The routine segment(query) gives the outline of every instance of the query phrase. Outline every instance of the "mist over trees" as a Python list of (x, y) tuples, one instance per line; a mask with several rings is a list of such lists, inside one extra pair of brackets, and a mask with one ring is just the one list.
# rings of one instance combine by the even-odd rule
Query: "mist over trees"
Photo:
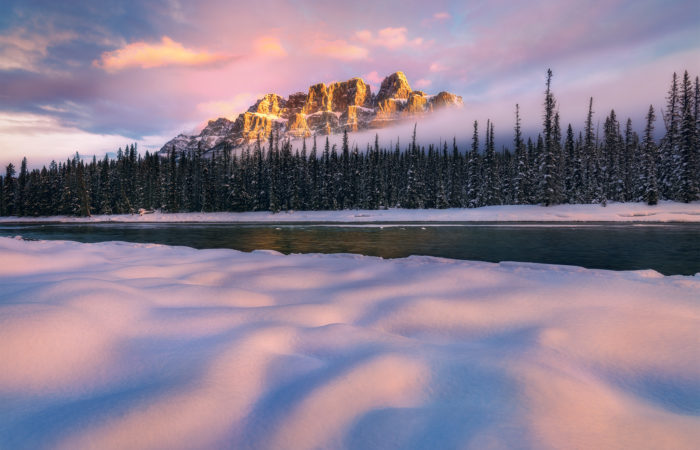
[[(459, 149), (454, 138), (451, 144), (418, 146), (415, 127), (412, 141), (402, 149), (398, 143), (392, 148), (379, 147), (378, 139), (364, 149), (349, 146), (347, 131), (339, 148), (322, 137), (304, 141), (299, 148), (271, 133), (268, 140), (236, 152), (226, 150), (206, 156), (202, 151), (180, 154), (171, 151), (165, 158), (157, 154), (140, 155), (134, 144), (118, 150), (116, 158), (85, 161), (77, 155), (65, 161), (29, 171), (24, 157), (18, 169), (11, 163), (0, 176), (0, 216), (121, 214), (153, 209), (168, 211), (259, 211), (403, 208), (441, 208), (515, 204), (541, 204), (546, 206), (564, 203), (646, 202), (652, 205), (663, 199), (689, 202), (700, 198), (700, 81), (685, 72), (682, 77), (673, 74), (665, 108), (658, 112), (650, 105), (642, 137), (633, 130), (631, 119), (621, 122), (613, 109), (605, 118), (601, 134), (595, 126), (594, 98), (590, 99), (582, 131), (575, 132), (571, 123), (562, 128), (552, 85), (552, 71), (547, 71), (542, 133), (526, 138), (522, 135), (519, 106), (515, 106), (512, 148), (495, 149), (495, 124), (488, 120), (483, 130), (475, 120), (471, 147)], [(658, 142), (653, 139), (657, 116), (662, 118), (665, 135)]]

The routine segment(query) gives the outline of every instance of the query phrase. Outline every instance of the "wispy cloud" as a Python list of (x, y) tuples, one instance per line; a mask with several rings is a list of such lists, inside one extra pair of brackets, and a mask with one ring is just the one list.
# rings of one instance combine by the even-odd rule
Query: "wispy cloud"
[(373, 84), (377, 84), (383, 81), (383, 77), (380, 76), (377, 71), (373, 71), (364, 75), (363, 74), (363, 79)]
[(366, 48), (351, 44), (344, 40), (335, 40), (331, 41), (323, 40), (316, 40), (312, 47), (312, 52), (315, 54), (345, 61), (360, 60), (365, 59), (370, 55)]
[(41, 61), (47, 57), (50, 47), (75, 39), (78, 36), (73, 32), (65, 31), (59, 32), (46, 31), (40, 34), (30, 32), (24, 28), (15, 28), (0, 36), (0, 71), (21, 70), (31, 72), (42, 72)]
[(145, 69), (166, 66), (206, 66), (229, 61), (234, 58), (230, 55), (191, 50), (186, 48), (181, 44), (164, 35), (160, 43), (152, 44), (141, 42), (136, 42), (129, 44), (123, 48), (103, 53), (100, 59), (93, 62), (94, 66), (101, 68), (108, 72), (114, 72), (129, 68), (139, 67)]
[(419, 88), (425, 88), (431, 85), (432, 83), (432, 81), (427, 79), (419, 79), (414, 83), (414, 87)]
[(438, 62), (434, 62), (430, 64), (429, 70), (432, 72), (441, 72), (447, 70), (447, 68), (440, 63)]
[[(23, 113), (11, 113), (0, 111), (0, 148), (9, 149), (0, 154), (0, 163), (2, 167), (11, 162), (16, 164), (24, 155), (28, 157), (30, 165), (35, 166), (48, 164), (52, 159), (58, 159), (68, 157), (78, 151), (81, 155), (95, 154), (99, 157), (124, 145), (134, 141), (131, 138), (116, 134), (100, 134), (87, 132), (74, 127), (63, 125), (58, 119), (47, 115)], [(158, 148), (169, 136), (148, 136), (140, 140), (140, 146), (150, 148)]]
[[(650, 103), (662, 104), (670, 72), (687, 70), (699, 74), (698, 8), (692, 0), (593, 0), (585, 4), (575, 0), (511, 2), (504, 0), (481, 2), (440, 2), (359, 0), (353, 3), (269, 0), (264, 8), (238, 2), (169, 0), (146, 2), (121, 2), (119, 8), (106, 0), (92, 0), (82, 8), (66, 8), (67, 2), (53, 1), (0, 0), (0, 29), (0, 110), (10, 113), (29, 113), (56, 118), (61, 124), (91, 133), (131, 137), (166, 134), (192, 128), (207, 118), (234, 115), (256, 99), (235, 101), (239, 93), (277, 92), (285, 95), (322, 80), (342, 80), (362, 74), (374, 92), (384, 76), (402, 69), (413, 86), (431, 93), (447, 90), (462, 95), (472, 111), (479, 111), (479, 120), (490, 118), (503, 125), (512, 123), (513, 103), (520, 103), (524, 118), (530, 97), (534, 127), (538, 125), (543, 72), (551, 66), (562, 115), (579, 121), (580, 111), (567, 112), (567, 105), (585, 110), (587, 96), (594, 95), (598, 111), (614, 106), (618, 115), (633, 114), (641, 105), (642, 115)], [(21, 131), (12, 145), (20, 149), (27, 147), (32, 135)], [(636, 76), (645, 83), (613, 82), (600, 73), (616, 73), (615, 81)], [(238, 63), (227, 63), (232, 55), (251, 55)], [(613, 86), (627, 95), (612, 98)], [(0, 157), (10, 150), (10, 143), (3, 143)], [(55, 152), (63, 156), (72, 152), (63, 147)], [(174, 70), (140, 69), (171, 66)], [(675, 64), (661, 59), (673, 55)], [(51, 145), (47, 137), (38, 147)], [(1, 131), (0, 141), (10, 132)], [(193, 66), (197, 70), (176, 70)]]
[(262, 36), (256, 40), (255, 47), (257, 54), (262, 55), (278, 57), (282, 57), (288, 55), (285, 49), (278, 38), (273, 36)]
[(207, 117), (212, 118), (225, 117), (232, 120), (236, 118), (238, 114), (244, 111), (259, 98), (263, 95), (246, 92), (244, 93), (237, 94), (232, 98), (227, 100), (217, 101), (211, 101), (197, 104), (197, 110), (201, 112)]
[(408, 30), (404, 27), (394, 28), (388, 27), (379, 30), (376, 34), (369, 30), (360, 30), (355, 33), (355, 38), (366, 45), (379, 46), (384, 47), (391, 50), (400, 48), (406, 46), (419, 46), (423, 43), (423, 39), (419, 37), (410, 40), (407, 35)]

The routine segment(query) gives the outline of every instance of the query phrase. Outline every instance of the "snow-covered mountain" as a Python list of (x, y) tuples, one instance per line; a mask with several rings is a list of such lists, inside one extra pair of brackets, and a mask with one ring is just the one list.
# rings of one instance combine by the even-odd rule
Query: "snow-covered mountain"
[(359, 78), (328, 84), (320, 83), (310, 86), (307, 93), (299, 92), (284, 98), (276, 94), (267, 94), (233, 121), (223, 118), (210, 121), (198, 136), (181, 134), (168, 142), (161, 148), (160, 153), (165, 154), (173, 149), (177, 152), (201, 150), (205, 152), (237, 147), (254, 142), (258, 139), (265, 143), (271, 131), (279, 132), (280, 137), (294, 139), (352, 131), (386, 127), (408, 119), (414, 120), (443, 107), (463, 107), (462, 97), (448, 92), (441, 92), (435, 95), (429, 95), (422, 91), (412, 89), (403, 72), (395, 72), (384, 79), (377, 94), (372, 93), (369, 85)]

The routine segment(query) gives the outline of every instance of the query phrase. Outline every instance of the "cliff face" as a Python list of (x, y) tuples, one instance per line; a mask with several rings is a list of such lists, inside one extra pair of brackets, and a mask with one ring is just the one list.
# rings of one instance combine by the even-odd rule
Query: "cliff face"
[(430, 95), (418, 90), (412, 90), (403, 72), (397, 72), (386, 77), (382, 82), (378, 93), (373, 95), (369, 86), (360, 77), (341, 82), (335, 82), (328, 85), (321, 83), (310, 86), (307, 93), (301, 92), (290, 95), (287, 99), (275, 94), (267, 94), (233, 121), (223, 118), (210, 121), (199, 135), (190, 136), (181, 134), (164, 145), (159, 152), (166, 153), (173, 149), (177, 152), (198, 151), (209, 152), (227, 147), (232, 149), (255, 142), (258, 138), (264, 143), (271, 132), (279, 133), (281, 138), (297, 139), (320, 135), (385, 127), (407, 119), (413, 119), (442, 108), (463, 106), (462, 97), (446, 92)]

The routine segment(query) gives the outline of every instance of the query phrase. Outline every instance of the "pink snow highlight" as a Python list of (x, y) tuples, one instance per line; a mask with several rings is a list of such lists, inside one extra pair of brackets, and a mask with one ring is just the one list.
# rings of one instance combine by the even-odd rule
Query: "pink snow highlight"
[(91, 223), (107, 222), (142, 223), (158, 222), (167, 223), (192, 222), (229, 223), (272, 222), (340, 222), (344, 223), (365, 222), (518, 222), (700, 222), (700, 201), (685, 203), (662, 201), (658, 205), (650, 206), (644, 203), (609, 203), (606, 207), (596, 204), (558, 205), (547, 207), (536, 205), (509, 205), (472, 208), (428, 209), (348, 210), (332, 211), (286, 211), (278, 213), (265, 212), (179, 213), (169, 213), (157, 212), (148, 214), (100, 215), (89, 217), (72, 217), (60, 216), (38, 217), (0, 217), (0, 223), (24, 222), (28, 223), (42, 222)]
[(0, 237), (0, 447), (65, 448), (514, 448), (695, 448), (700, 439), (700, 276), (663, 276), (651, 270), (620, 272), (524, 263), (486, 263), (423, 257), (390, 260), (352, 255), (294, 255), (118, 243), (82, 244), (64, 241), (29, 242)]

